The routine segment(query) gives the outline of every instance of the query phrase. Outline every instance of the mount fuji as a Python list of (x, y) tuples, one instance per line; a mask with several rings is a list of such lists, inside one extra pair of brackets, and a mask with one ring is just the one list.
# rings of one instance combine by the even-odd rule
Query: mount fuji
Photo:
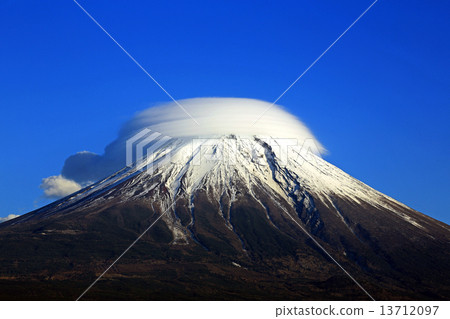
[[(377, 191), (324, 160), (319, 154), (325, 150), (304, 125), (281, 108), (260, 101), (241, 99), (195, 99), (179, 101), (191, 115), (182, 117), (173, 104), (144, 111), (126, 125), (121, 137), (109, 146), (109, 153), (123, 155), (125, 141), (144, 128), (156, 133), (143, 150), (133, 150), (131, 155), (144, 154), (127, 166), (123, 163), (125, 155), (114, 165), (99, 164), (117, 169), (104, 178), (42, 208), (0, 224), (0, 297), (4, 299), (75, 300), (139, 236), (139, 240), (82, 298), (96, 300), (389, 300), (446, 299), (450, 298), (450, 226), (421, 213)], [(261, 123), (250, 127), (248, 120), (262, 111), (267, 113)], [(106, 151), (101, 163), (109, 161)], [(209, 116), (201, 116), (205, 110), (209, 110)], [(236, 122), (234, 112), (241, 112)], [(190, 116), (198, 120), (198, 125), (192, 122)]]

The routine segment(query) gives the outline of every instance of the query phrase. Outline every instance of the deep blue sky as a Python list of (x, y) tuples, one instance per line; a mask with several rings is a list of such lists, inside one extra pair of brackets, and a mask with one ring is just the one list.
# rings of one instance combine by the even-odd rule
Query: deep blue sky
[[(372, 9), (279, 102), (304, 121), (329, 151), (326, 159), (360, 180), (419, 211), (450, 224), (450, 153), (449, 149), (450, 91), (449, 69), (450, 1), (380, 0)], [(136, 112), (158, 102), (168, 101), (167, 97), (71, 0), (49, 1), (23, 1), (5, 0), (0, 2), (1, 49), (0, 54), (0, 93), (2, 150), (0, 160), (0, 216), (25, 213), (46, 203), (38, 187), (42, 178), (59, 174), (65, 159), (75, 152), (85, 150), (102, 153), (105, 145), (114, 139), (121, 124)], [(363, 11), (370, 5), (371, 1), (309, 1), (80, 1), (85, 8), (177, 99), (210, 96), (255, 98), (272, 102)]]

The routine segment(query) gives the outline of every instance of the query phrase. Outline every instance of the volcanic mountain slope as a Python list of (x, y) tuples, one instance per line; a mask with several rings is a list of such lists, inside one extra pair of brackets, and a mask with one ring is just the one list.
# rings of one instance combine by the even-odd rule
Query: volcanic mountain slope
[(47, 206), (0, 225), (0, 298), (5, 299), (76, 299), (151, 223), (155, 224), (82, 299), (167, 300), (203, 299), (234, 300), (260, 299), (264, 300), (371, 299), (368, 295), (337, 266), (330, 256), (341, 265), (376, 299), (386, 300), (421, 299), (450, 299), (450, 226), (417, 212), (355, 179), (317, 156), (295, 148), (284, 154), (281, 146), (256, 137), (223, 136), (194, 142), (175, 138), (132, 167), (128, 167), (74, 194)]

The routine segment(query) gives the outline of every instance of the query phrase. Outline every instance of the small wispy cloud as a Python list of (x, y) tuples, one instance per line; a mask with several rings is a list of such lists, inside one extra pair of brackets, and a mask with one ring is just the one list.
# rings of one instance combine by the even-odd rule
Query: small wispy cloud
[(60, 175), (55, 176), (51, 176), (43, 179), (41, 184), (40, 187), (44, 192), (44, 196), (51, 199), (55, 199), (63, 197), (71, 194), (81, 189), (81, 185), (72, 180), (66, 178)]
[(4, 217), (0, 217), (0, 223), (2, 223), (15, 218), (20, 216), (21, 215), (9, 214), (8, 216)]

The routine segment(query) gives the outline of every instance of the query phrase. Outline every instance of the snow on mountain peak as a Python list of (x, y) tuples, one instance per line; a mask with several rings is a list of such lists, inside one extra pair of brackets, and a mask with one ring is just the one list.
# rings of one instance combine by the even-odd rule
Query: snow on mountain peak
[(123, 125), (116, 140), (107, 145), (103, 155), (87, 152), (77, 153), (67, 158), (60, 174), (43, 180), (41, 187), (45, 192), (49, 187), (45, 180), (50, 180), (58, 182), (50, 185), (63, 195), (65, 188), (64, 182), (69, 181), (84, 186), (101, 179), (124, 167), (126, 163), (126, 141), (146, 128), (163, 136), (186, 141), (202, 138), (218, 138), (233, 134), (239, 136), (253, 138), (254, 136), (275, 138), (280, 141), (292, 144), (293, 139), (296, 145), (303, 145), (306, 141), (313, 145), (313, 152), (320, 153), (324, 151), (323, 147), (306, 126), (298, 119), (280, 107), (260, 100), (239, 98), (196, 98), (177, 101), (194, 117), (198, 124), (175, 103), (167, 103), (158, 105), (145, 110), (137, 114)]

